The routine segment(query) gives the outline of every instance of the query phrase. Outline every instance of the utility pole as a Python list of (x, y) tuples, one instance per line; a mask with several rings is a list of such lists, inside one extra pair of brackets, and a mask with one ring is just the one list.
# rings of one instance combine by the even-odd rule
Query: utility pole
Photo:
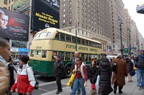
[(122, 24), (123, 24), (122, 20), (118, 15), (118, 19), (120, 27), (120, 40), (121, 50), (120, 48), (122, 59), (123, 57), (123, 50), (122, 37)]
[(128, 29), (129, 35), (129, 55), (131, 58), (131, 31), (132, 30)]

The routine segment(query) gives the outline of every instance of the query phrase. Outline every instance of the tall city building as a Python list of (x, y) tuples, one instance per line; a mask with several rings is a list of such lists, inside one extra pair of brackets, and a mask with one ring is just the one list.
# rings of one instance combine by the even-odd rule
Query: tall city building
[[(113, 45), (113, 49), (117, 55), (117, 53), (120, 53), (121, 46), (123, 47), (121, 48), (125, 48), (129, 47), (127, 45), (127, 36), (128, 32), (127, 34), (126, 18), (126, 10), (124, 9), (124, 5), (122, 1), (123, 0), (110, 0), (111, 8), (112, 25)], [(121, 42), (121, 40), (122, 41), (122, 45)], [(122, 37), (122, 40), (121, 39)]]
[(78, 34), (84, 36), (97, 40), (101, 41), (103, 45), (103, 49), (106, 54), (112, 50), (112, 31), (111, 27), (112, 27), (110, 12), (110, 7), (109, 0), (61, 0), (60, 5), (60, 28), (62, 28), (64, 30), (74, 33), (78, 32)]

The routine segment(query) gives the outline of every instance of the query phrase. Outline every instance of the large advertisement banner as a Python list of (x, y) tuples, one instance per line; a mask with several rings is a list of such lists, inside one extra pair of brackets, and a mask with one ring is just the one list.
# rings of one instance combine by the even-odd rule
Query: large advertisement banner
[(28, 37), (29, 23), (29, 17), (25, 15), (23, 15), (19, 13), (14, 12), (3, 8), (0, 8), (0, 37), (5, 38), (11, 39), (13, 40), (17, 40), (28, 41)]
[(51, 27), (59, 28), (59, 17), (60, 5), (60, 1), (58, 0), (33, 0), (33, 4), (32, 7), (33, 5), (32, 12), (32, 29), (36, 30), (38, 31), (46, 28)]

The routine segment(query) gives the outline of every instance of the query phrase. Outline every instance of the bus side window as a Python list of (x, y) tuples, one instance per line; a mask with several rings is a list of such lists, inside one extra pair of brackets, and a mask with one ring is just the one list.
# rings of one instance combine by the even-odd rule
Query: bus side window
[(60, 36), (60, 40), (65, 41), (65, 34), (61, 33)]
[(41, 53), (41, 51), (40, 50), (36, 50), (36, 55), (40, 55)]
[(59, 34), (61, 33), (57, 33), (55, 37), (56, 40), (61, 40), (59, 38)]
[(54, 56), (57, 55), (57, 51), (53, 51), (52, 54), (52, 61), (56, 61), (55, 60)]
[(50, 32), (48, 32), (47, 35), (47, 37), (50, 37), (52, 33)]
[(67, 42), (71, 42), (71, 36), (70, 35), (66, 35), (66, 40)]
[(31, 52), (30, 56), (32, 56), (33, 58), (34, 54), (34, 50), (31, 50)]
[(46, 52), (48, 51), (42, 51), (42, 58), (46, 58)]
[(71, 53), (70, 52), (66, 52), (65, 60), (70, 60), (71, 58)]
[(57, 55), (59, 55), (61, 58), (61, 60), (64, 60), (64, 52), (58, 52)]
[(72, 42), (75, 43), (76, 43), (76, 37), (72, 36)]

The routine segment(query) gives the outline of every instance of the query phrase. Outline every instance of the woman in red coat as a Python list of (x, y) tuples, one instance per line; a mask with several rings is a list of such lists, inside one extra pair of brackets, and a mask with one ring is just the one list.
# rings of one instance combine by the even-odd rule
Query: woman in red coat
[(32, 69), (31, 69), (27, 63), (29, 61), (29, 57), (26, 55), (21, 57), (20, 57), (19, 61), (19, 65), (17, 73), (18, 73), (17, 78), (13, 86), (12, 87), (10, 92), (13, 93), (14, 91), (18, 92), (19, 95), (23, 95), (24, 94), (29, 95), (33, 95), (31, 94), (34, 88), (36, 82), (34, 76)]

